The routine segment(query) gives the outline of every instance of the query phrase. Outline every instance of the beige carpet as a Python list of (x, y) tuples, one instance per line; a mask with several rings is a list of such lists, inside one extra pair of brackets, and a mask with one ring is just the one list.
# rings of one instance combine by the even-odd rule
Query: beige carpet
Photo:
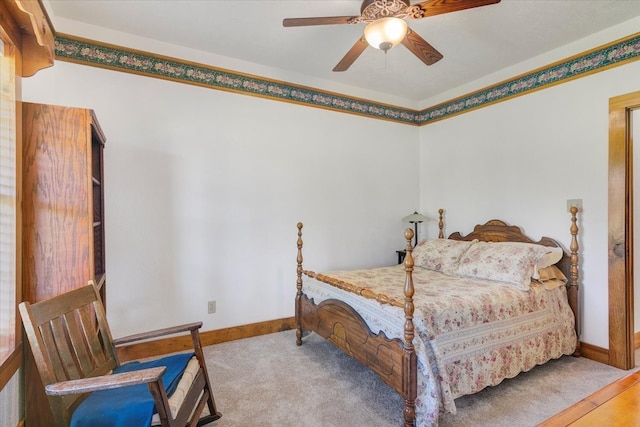
[[(314, 334), (306, 336), (301, 347), (295, 346), (295, 331), (278, 333), (205, 347), (205, 352), (217, 404), (224, 417), (208, 426), (213, 427), (289, 426), (316, 427), (398, 426), (402, 424), (402, 399), (366, 367), (345, 355), (331, 344)], [(446, 414), (441, 418), (440, 427), (463, 426), (520, 427), (533, 426), (615, 380), (631, 373), (613, 368), (587, 359), (568, 356), (550, 362), (474, 395), (456, 399), (458, 410), (456, 415)]]

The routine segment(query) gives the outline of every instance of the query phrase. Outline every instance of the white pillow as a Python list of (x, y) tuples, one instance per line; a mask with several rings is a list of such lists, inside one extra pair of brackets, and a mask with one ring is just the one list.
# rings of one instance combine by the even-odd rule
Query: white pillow
[(532, 277), (537, 265), (549, 250), (545, 246), (533, 244), (513, 244), (513, 242), (477, 242), (468, 249), (460, 258), (456, 272), (458, 276), (498, 281), (512, 284), (523, 290), (528, 290), (530, 286)]
[(424, 240), (417, 245), (413, 251), (414, 265), (423, 268), (442, 272), (446, 274), (453, 274), (458, 266), (459, 258), (478, 240), (468, 241), (461, 241), (449, 239), (434, 239), (432, 240)]
[(561, 260), (564, 254), (564, 250), (559, 247), (547, 247), (548, 251), (537, 264), (534, 273), (532, 277), (536, 279), (539, 278), (539, 270), (541, 270), (556, 264)]

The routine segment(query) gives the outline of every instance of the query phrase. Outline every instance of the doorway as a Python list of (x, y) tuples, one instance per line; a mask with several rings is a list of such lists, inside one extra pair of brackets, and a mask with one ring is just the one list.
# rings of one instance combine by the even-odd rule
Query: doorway
[(633, 180), (633, 125), (634, 111), (640, 110), (640, 91), (609, 99), (609, 148), (608, 253), (609, 278), (608, 282), (609, 341), (608, 364), (623, 369), (630, 369), (634, 367), (634, 290), (633, 235), (634, 231)]
[[(633, 257), (633, 292), (632, 296), (633, 300), (632, 314), (634, 359), (634, 367), (640, 367), (640, 352), (638, 348), (640, 344), (640, 247), (636, 247), (635, 245), (640, 245), (640, 226), (636, 227), (635, 224), (640, 224), (640, 193), (640, 173), (633, 173), (634, 178), (633, 187), (633, 198), (635, 206), (632, 220), (634, 225), (633, 238), (634, 246)], [(632, 142), (632, 148), (634, 140), (640, 143), (640, 108), (630, 110), (630, 138)], [(640, 149), (632, 149), (632, 169), (637, 171), (640, 167)]]

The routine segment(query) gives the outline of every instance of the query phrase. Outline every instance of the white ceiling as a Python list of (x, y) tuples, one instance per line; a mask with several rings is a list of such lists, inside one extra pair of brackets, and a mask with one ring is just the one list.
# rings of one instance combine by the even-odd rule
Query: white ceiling
[(283, 28), (281, 19), (290, 17), (359, 16), (361, 0), (305, 0), (281, 1), (255, 0), (49, 0), (46, 4), (54, 27), (60, 32), (55, 20), (59, 17), (271, 67), (416, 101), (424, 100), (530, 58), (563, 46), (612, 26), (640, 16), (640, 0), (503, 0), (497, 4), (410, 21), (408, 25), (443, 54), (444, 58), (432, 66), (426, 66), (401, 45), (390, 50), (386, 56), (383, 52), (369, 47), (346, 72), (336, 73), (331, 70), (362, 34), (364, 24), (297, 27)]

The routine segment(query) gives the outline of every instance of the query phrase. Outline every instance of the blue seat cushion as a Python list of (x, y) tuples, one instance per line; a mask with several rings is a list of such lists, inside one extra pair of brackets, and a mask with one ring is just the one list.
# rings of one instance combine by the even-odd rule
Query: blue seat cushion
[[(137, 385), (93, 392), (83, 401), (73, 413), (71, 421), (71, 427), (116, 427), (149, 426), (155, 410), (155, 403), (146, 383)], [(114, 373), (130, 372), (147, 368), (166, 366), (167, 370), (161, 378), (169, 397), (173, 393), (179, 382), (188, 362), (195, 353), (191, 352), (172, 355), (149, 361), (141, 362), (130, 362), (122, 365), (114, 370)]]

